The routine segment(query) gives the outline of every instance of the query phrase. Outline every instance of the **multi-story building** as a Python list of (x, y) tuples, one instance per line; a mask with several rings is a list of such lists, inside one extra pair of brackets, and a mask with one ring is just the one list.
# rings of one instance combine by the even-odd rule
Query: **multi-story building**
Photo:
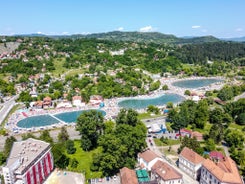
[(200, 184), (244, 184), (239, 173), (236, 165), (234, 161), (229, 157), (224, 157), (224, 159), (221, 159), (216, 162), (211, 161), (210, 159), (206, 159), (203, 163), (203, 165), (201, 169), (201, 173)]
[(185, 147), (181, 152), (179, 155), (179, 168), (189, 175), (193, 178), (197, 180), (199, 180), (200, 176), (201, 169), (202, 163), (205, 159), (195, 152), (187, 147)]
[(138, 154), (138, 162), (140, 166), (142, 169), (146, 169), (147, 171), (151, 171), (152, 166), (159, 160), (162, 160), (156, 153), (148, 149), (149, 150), (146, 150)]
[(158, 184), (183, 184), (183, 182), (182, 175), (176, 170), (167, 163), (160, 160), (158, 160), (153, 166), (151, 170), (151, 180), (157, 180), (158, 182)]
[(34, 138), (30, 138), (24, 141), (14, 142), (10, 154), (7, 160), (6, 164), (3, 168), (3, 173), (5, 184), (39, 184), (43, 183), (45, 179), (49, 176), (54, 167), (53, 158), (51, 151), (51, 147), (50, 144), (40, 140), (32, 139)]

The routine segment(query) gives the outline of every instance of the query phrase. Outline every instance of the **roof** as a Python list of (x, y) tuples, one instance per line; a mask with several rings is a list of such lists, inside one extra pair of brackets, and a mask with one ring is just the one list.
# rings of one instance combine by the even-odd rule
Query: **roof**
[(234, 161), (229, 157), (225, 157), (225, 158), (216, 163), (215, 163), (209, 159), (206, 159), (203, 164), (203, 168), (204, 167), (214, 176), (221, 182), (227, 183), (230, 184), (243, 184), (236, 165)]
[(82, 100), (82, 97), (80, 96), (74, 96), (73, 95), (72, 100)]
[(157, 154), (152, 151), (148, 149), (149, 150), (147, 150), (143, 152), (138, 154), (139, 157), (144, 159), (146, 162), (150, 162), (150, 161), (154, 160), (154, 159), (159, 157)]
[(214, 159), (212, 158), (216, 159), (220, 159), (218, 160), (224, 159), (224, 155), (220, 152), (216, 151), (211, 151), (209, 154), (210, 158)]
[(159, 160), (153, 165), (152, 170), (152, 172), (154, 172), (165, 181), (171, 180), (182, 179), (182, 175), (172, 167), (168, 164), (165, 162)]
[(184, 157), (186, 159), (190, 162), (194, 164), (198, 164), (202, 163), (205, 159), (201, 156), (195, 152), (191, 149), (187, 148), (189, 147), (183, 147), (185, 148), (181, 151), (180, 156)]
[(44, 98), (43, 101), (51, 101), (52, 100), (51, 97), (48, 96)]
[(136, 175), (135, 171), (130, 169), (126, 167), (122, 167), (124, 168), (120, 169), (121, 183), (122, 184), (130, 184), (128, 183), (133, 184), (138, 184), (137, 176)]
[(22, 173), (24, 169), (28, 167), (38, 156), (43, 154), (43, 151), (47, 150), (50, 148), (50, 144), (40, 140), (32, 139), (34, 138), (30, 138), (28, 139), (23, 141), (15, 142), (14, 143), (11, 150), (10, 154), (7, 160), (6, 167), (14, 169), (15, 167), (16, 171), (14, 172)]
[(150, 180), (149, 177), (148, 172), (144, 169), (142, 170), (136, 170), (136, 174), (139, 182), (148, 182)]

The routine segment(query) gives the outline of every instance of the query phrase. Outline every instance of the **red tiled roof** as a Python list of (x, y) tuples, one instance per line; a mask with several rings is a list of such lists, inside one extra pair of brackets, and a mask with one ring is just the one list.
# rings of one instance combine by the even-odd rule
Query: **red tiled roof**
[(221, 152), (215, 151), (211, 151), (209, 154), (210, 158), (220, 159), (218, 160), (220, 160), (224, 158), (224, 156)]
[(153, 166), (152, 168), (152, 172), (154, 172), (159, 176), (165, 181), (171, 180), (182, 179), (182, 175), (172, 167), (168, 164), (162, 161), (158, 160)]
[(236, 165), (234, 161), (229, 157), (225, 157), (224, 159), (220, 160), (217, 164), (210, 160), (211, 159), (206, 159), (203, 164), (203, 168), (204, 167), (213, 175), (219, 180), (222, 182), (229, 184), (243, 184), (242, 180), (240, 176)]
[(48, 96), (44, 98), (43, 101), (51, 101), (52, 100), (50, 96), (49, 98)]
[(122, 184), (138, 184), (137, 176), (136, 175), (135, 171), (130, 169), (126, 167), (125, 167), (121, 169), (120, 168), (121, 183)]
[(139, 157), (144, 159), (146, 162), (150, 162), (150, 161), (154, 160), (154, 159), (159, 157), (157, 154), (150, 150), (147, 150), (141, 153), (139, 153)]
[(198, 164), (202, 163), (205, 159), (201, 156), (195, 152), (191, 149), (190, 149), (187, 147), (186, 147), (181, 151), (180, 155), (186, 159), (194, 164)]
[(82, 97), (80, 96), (74, 96), (73, 95), (72, 100), (82, 100)]

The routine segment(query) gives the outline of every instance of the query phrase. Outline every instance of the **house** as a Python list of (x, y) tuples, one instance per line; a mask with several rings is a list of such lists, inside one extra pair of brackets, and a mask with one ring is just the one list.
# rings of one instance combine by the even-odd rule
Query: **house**
[(40, 101), (36, 101), (33, 105), (34, 106), (30, 106), (37, 109), (42, 109), (43, 107), (43, 102), (39, 100)]
[(6, 165), (2, 168), (5, 184), (22, 184), (43, 183), (47, 178), (54, 168), (54, 163), (50, 144), (40, 140), (32, 139), (34, 138), (30, 138), (24, 141), (14, 142), (10, 154), (7, 160)]
[(224, 156), (221, 152), (217, 151), (211, 151), (209, 154), (209, 158), (212, 160), (217, 161), (225, 159), (224, 158)]
[(93, 105), (100, 105), (100, 103), (104, 101), (103, 97), (99, 95), (93, 95), (90, 97), (90, 101), (89, 102)]
[(43, 100), (43, 108), (45, 109), (46, 108), (50, 108), (52, 105), (52, 99), (51, 98), (47, 96), (47, 98), (46, 96)]
[(72, 107), (72, 106), (71, 102), (67, 100), (62, 100), (64, 101), (59, 102), (56, 107), (57, 108), (68, 108)]
[(72, 104), (77, 107), (80, 107), (85, 106), (85, 103), (82, 102), (82, 97), (80, 96), (73, 96), (72, 99)]
[(187, 147), (185, 147), (181, 152), (179, 155), (179, 168), (189, 175), (193, 178), (197, 180), (199, 180), (201, 167), (205, 159), (201, 156), (192, 150)]
[(151, 172), (151, 180), (157, 180), (159, 184), (183, 184), (183, 182), (182, 175), (167, 163), (159, 160), (153, 165)]
[(202, 170), (201, 168), (201, 173), (200, 184), (244, 184), (239, 173), (235, 162), (229, 157), (224, 157), (224, 159), (217, 161), (219, 162), (214, 162), (209, 159), (206, 159), (203, 163)]
[(120, 176), (121, 184), (138, 184), (138, 181), (135, 171), (128, 168), (126, 167), (122, 167), (124, 168), (120, 169)]
[(148, 149), (146, 150), (145, 151), (138, 154), (138, 162), (140, 166), (143, 169), (147, 169), (145, 170), (151, 171), (152, 166), (159, 160), (161, 160), (161, 158), (154, 152)]

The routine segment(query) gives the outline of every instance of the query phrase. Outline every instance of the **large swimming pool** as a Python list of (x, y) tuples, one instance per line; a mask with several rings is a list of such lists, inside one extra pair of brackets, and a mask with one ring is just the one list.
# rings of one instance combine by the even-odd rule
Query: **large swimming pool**
[[(48, 115), (50, 114), (44, 115), (40, 115), (36, 116), (28, 117), (19, 121), (17, 124), (18, 127), (23, 128), (41, 127), (46, 126), (52, 125), (61, 122), (71, 123), (76, 122), (77, 118), (84, 112), (88, 110), (82, 110), (78, 111), (66, 112), (53, 115)], [(95, 111), (101, 112), (104, 117), (106, 114), (106, 112), (102, 110), (97, 110)]]
[(220, 79), (195, 79), (191, 80), (184, 80), (175, 82), (171, 85), (183, 88), (198, 88), (207, 86), (214, 83), (224, 81)]
[(122, 100), (118, 103), (119, 107), (125, 108), (142, 109), (146, 108), (150, 105), (155, 105), (160, 106), (165, 105), (169, 102), (176, 103), (178, 103), (184, 100), (184, 97), (181, 96), (176, 94), (164, 94), (164, 95), (154, 98), (148, 98), (142, 99), (144, 98), (138, 98), (128, 99)]

